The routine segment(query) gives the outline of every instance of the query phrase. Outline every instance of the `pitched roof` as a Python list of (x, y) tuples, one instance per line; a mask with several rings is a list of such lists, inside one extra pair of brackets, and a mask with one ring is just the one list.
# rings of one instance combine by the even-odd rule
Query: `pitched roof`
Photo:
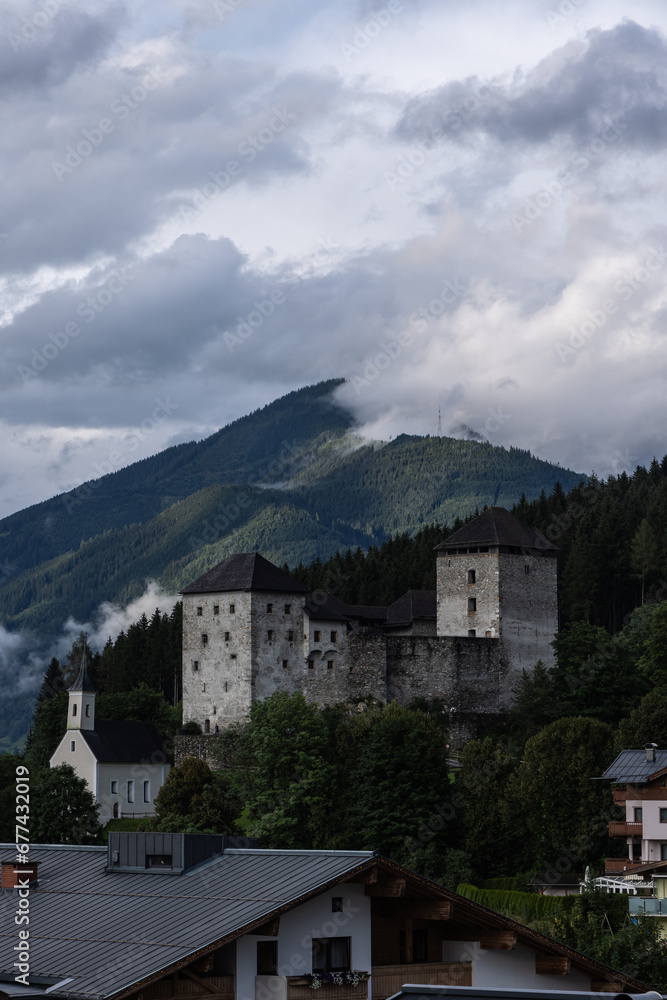
[[(225, 944), (247, 934), (333, 886), (376, 868), (378, 877), (405, 880), (407, 893), (419, 899), (430, 898), (453, 902), (454, 919), (462, 918), (465, 927), (512, 930), (520, 942), (546, 955), (567, 956), (574, 966), (596, 979), (614, 981), (633, 992), (645, 992), (645, 985), (478, 903), (471, 901), (372, 852), (228, 849), (178, 876), (143, 871), (107, 873), (107, 848), (31, 845), (30, 861), (39, 864), (40, 884), (30, 891), (30, 978), (68, 984), (50, 993), (50, 997), (74, 997), (92, 1000), (114, 996), (121, 1000)], [(0, 929), (0, 973), (14, 978), (16, 927), (6, 922)], [(0, 861), (14, 861), (15, 845), (0, 845)]]
[(667, 767), (667, 750), (655, 749), (655, 761), (646, 761), (646, 749), (623, 750), (608, 768), (600, 778), (619, 783), (640, 784), (645, 783)]
[(491, 507), (469, 522), (437, 546), (435, 550), (447, 550), (453, 547), (476, 545), (503, 545), (512, 547), (536, 549), (556, 552), (557, 548), (542, 534), (524, 523), (504, 508)]
[(329, 594), (323, 593), (317, 594), (317, 599), (314, 595), (310, 595), (306, 600), (304, 609), (306, 614), (309, 618), (318, 619), (325, 621), (347, 622), (348, 618), (340, 609), (340, 601), (337, 607)]
[(69, 688), (69, 691), (74, 692), (96, 693), (96, 690), (89, 678), (87, 670), (87, 659), (86, 650), (84, 646), (79, 672), (73, 683)]
[(153, 723), (138, 721), (110, 721), (96, 720), (94, 730), (78, 730), (98, 761), (104, 763), (136, 763), (144, 761), (152, 763), (162, 758), (152, 756), (161, 754), (166, 762), (164, 743)]
[(181, 590), (182, 594), (230, 592), (235, 591), (274, 591), (296, 593), (308, 592), (308, 588), (256, 552), (236, 554), (230, 556)]
[(411, 590), (387, 607), (386, 626), (393, 626), (409, 624), (416, 618), (431, 618), (435, 619), (437, 614), (436, 591), (426, 590)]

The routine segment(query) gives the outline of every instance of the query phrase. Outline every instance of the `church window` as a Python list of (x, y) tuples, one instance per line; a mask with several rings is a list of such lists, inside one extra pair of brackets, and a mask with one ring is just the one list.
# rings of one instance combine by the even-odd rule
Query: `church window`
[(203, 633), (201, 637), (202, 644), (205, 645), (208, 643), (208, 634), (204, 633)]
[(135, 799), (134, 780), (130, 778), (127, 782), (127, 803), (134, 803)]
[(332, 660), (328, 660), (327, 663), (327, 669), (333, 669), (334, 663), (334, 661)]
[(235, 613), (235, 604), (230, 604), (229, 607), (229, 611), (231, 614)]
[(143, 799), (144, 803), (150, 803), (151, 799), (150, 792), (150, 780), (144, 780), (143, 785)]
[(197, 609), (197, 616), (203, 616), (203, 608), (202, 606), (198, 606)]
[(110, 781), (110, 794), (115, 795), (119, 794), (118, 793), (118, 780), (115, 779)]
[(72, 714), (75, 718), (77, 714), (77, 706), (75, 702), (72, 707)]
[(468, 598), (467, 607), (468, 613), (472, 613), (476, 612), (477, 608), (476, 603), (476, 598)]
[(321, 631), (319, 630), (315, 630), (314, 633), (314, 641), (316, 642), (320, 642), (321, 640)]
[(476, 571), (473, 569), (469, 569), (467, 572), (467, 584), (475, 584), (476, 580)]
[(213, 610), (214, 615), (219, 615), (219, 605), (214, 605)]
[(71, 739), (70, 744), (70, 750), (71, 752), (75, 752), (76, 748), (76, 741)]
[(85, 716), (89, 718), (90, 716), (90, 705), (88, 704), (86, 704), (85, 709)]
[(198, 671), (199, 667), (199, 662), (198, 660), (194, 660), (193, 663), (193, 671), (196, 672)]
[(337, 631), (331, 631), (330, 636), (330, 640), (333, 644), (337, 642)]
[(290, 614), (291, 612), (291, 604), (287, 604), (284, 606), (285, 614)]

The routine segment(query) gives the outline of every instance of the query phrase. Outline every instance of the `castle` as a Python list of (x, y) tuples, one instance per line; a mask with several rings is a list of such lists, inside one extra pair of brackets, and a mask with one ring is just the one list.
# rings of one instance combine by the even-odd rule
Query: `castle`
[(311, 591), (257, 553), (232, 555), (183, 589), (183, 721), (197, 721), (207, 734), (244, 720), (252, 704), (278, 691), (299, 692), (320, 706), (361, 702), (367, 698), (406, 705), (417, 698), (443, 699), (460, 740), (474, 731), (481, 718), (505, 714), (511, 706), (512, 691), (524, 669), (531, 670), (539, 659), (548, 666), (554, 657), (550, 644), (557, 630), (556, 546), (505, 509), (492, 506), (436, 547), (436, 591), (410, 591), (386, 608), (347, 605), (332, 594)]

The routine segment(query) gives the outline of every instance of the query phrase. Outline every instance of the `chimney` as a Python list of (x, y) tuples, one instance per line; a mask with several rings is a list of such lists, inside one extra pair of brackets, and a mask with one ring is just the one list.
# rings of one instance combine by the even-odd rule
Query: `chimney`
[(653, 743), (645, 744), (646, 761), (649, 763), (654, 763), (656, 759), (655, 750), (656, 752), (657, 744)]
[(26, 880), (29, 880), (30, 886), (34, 886), (38, 879), (38, 863), (23, 864), (16, 862), (2, 862), (0, 880), (0, 888), (5, 889), (23, 888), (27, 887)]

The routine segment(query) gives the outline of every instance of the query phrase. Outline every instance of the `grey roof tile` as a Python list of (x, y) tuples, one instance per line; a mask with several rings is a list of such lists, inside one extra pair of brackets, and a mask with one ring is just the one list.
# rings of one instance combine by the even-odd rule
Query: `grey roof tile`
[(156, 762), (160, 759), (158, 755), (162, 754), (165, 762), (167, 760), (164, 744), (154, 724), (140, 721), (119, 721), (95, 720), (95, 730), (83, 730), (77, 731), (87, 744), (99, 762), (117, 763)]
[(620, 783), (638, 784), (645, 783), (652, 775), (656, 774), (667, 767), (667, 750), (655, 749), (655, 761), (646, 761), (646, 749), (623, 750), (602, 775), (602, 779)]
[(256, 552), (236, 554), (230, 556), (181, 590), (181, 594), (198, 593), (212, 593), (238, 591), (274, 591), (290, 593), (306, 593), (309, 589)]
[(435, 547), (435, 551), (446, 551), (452, 547), (486, 545), (505, 545), (511, 547), (526, 548), (555, 552), (558, 548), (539, 532), (524, 523), (504, 508), (491, 507), (472, 520)]

